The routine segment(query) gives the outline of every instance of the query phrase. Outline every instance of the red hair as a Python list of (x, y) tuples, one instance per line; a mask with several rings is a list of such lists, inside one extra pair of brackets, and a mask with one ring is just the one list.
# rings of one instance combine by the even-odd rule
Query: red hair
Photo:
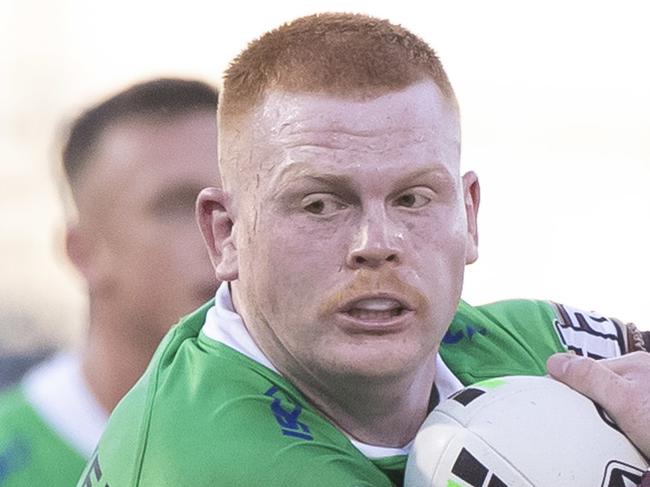
[(220, 123), (227, 127), (232, 121), (246, 114), (259, 102), (268, 89), (278, 89), (299, 92), (323, 93), (337, 96), (362, 98), (378, 96), (390, 91), (396, 91), (427, 78), (432, 79), (444, 95), (456, 106), (455, 95), (443, 67), (433, 49), (421, 39), (402, 27), (384, 20), (358, 14), (324, 13), (299, 18), (267, 33), (251, 43), (230, 65), (224, 74), (223, 91), (220, 97)]

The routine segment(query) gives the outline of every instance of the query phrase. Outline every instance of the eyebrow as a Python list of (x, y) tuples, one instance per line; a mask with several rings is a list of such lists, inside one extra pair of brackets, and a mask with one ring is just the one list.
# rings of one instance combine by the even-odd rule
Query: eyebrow
[[(310, 174), (310, 168), (292, 166), (282, 171), (278, 176), (279, 187), (283, 187), (296, 180), (303, 179), (332, 188), (354, 188), (355, 183), (350, 176), (333, 174)], [(434, 176), (437, 179), (441, 179), (446, 182), (454, 180), (451, 173), (447, 168), (441, 166), (434, 168), (427, 168), (405, 175), (397, 180), (396, 186), (402, 186), (409, 183), (430, 175)]]
[(347, 176), (343, 176), (331, 174), (321, 175), (314, 175), (308, 174), (303, 177), (309, 181), (321, 184), (325, 186), (332, 187), (353, 187), (353, 182), (351, 178)]

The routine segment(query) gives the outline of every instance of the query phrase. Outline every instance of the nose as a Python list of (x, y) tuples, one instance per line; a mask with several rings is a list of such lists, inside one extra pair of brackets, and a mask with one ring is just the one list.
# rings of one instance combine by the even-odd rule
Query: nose
[(386, 215), (384, 210), (365, 215), (358, 229), (346, 258), (346, 263), (349, 268), (355, 269), (366, 268), (375, 269), (385, 265), (400, 265), (402, 258), (401, 235)]

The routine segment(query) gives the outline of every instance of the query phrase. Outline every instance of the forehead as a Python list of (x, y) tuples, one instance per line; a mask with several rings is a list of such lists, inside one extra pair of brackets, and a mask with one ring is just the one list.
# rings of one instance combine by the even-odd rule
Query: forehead
[(156, 117), (152, 118), (136, 117), (118, 122), (108, 127), (98, 142), (94, 160), (90, 165), (96, 167), (98, 172), (109, 173), (147, 171), (153, 174), (170, 169), (182, 171), (190, 171), (194, 168), (201, 171), (209, 167), (214, 161), (216, 150), (216, 121), (213, 113), (207, 110), (169, 117)]
[(425, 158), (452, 166), (459, 161), (459, 128), (457, 112), (432, 81), (423, 81), (396, 92), (390, 92), (369, 99), (347, 98), (319, 94), (299, 93), (271, 90), (264, 99), (253, 111), (249, 120), (250, 134), (248, 150), (258, 164), (252, 171), (266, 171), (280, 169), (297, 162), (304, 163), (307, 158), (315, 165), (331, 162), (357, 162), (362, 164), (367, 160), (377, 164), (399, 165), (407, 159)]
[(91, 195), (95, 201), (106, 195), (113, 199), (124, 195), (151, 193), (163, 186), (188, 184), (205, 185), (213, 184), (217, 176), (217, 163), (216, 120), (213, 112), (206, 110), (166, 118), (158, 117), (153, 118), (135, 117), (117, 122), (105, 129), (97, 144), (87, 168), (81, 175), (79, 185), (81, 201), (84, 195)]
[(389, 91), (381, 95), (369, 97), (347, 97), (316, 93), (304, 93), (279, 90), (270, 90), (255, 111), (255, 120), (264, 124), (308, 124), (306, 128), (323, 129), (355, 129), (364, 133), (372, 133), (374, 128), (383, 129), (389, 124), (398, 128), (413, 129), (423, 125), (436, 125), (448, 121), (457, 121), (451, 105), (432, 81), (424, 80), (397, 91)]

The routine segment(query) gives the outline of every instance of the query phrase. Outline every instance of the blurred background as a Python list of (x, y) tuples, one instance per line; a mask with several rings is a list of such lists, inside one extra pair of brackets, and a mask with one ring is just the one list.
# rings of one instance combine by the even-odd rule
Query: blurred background
[(193, 0), (176, 1), (0, 0), (0, 353), (34, 353), (51, 348), (75, 346), (83, 332), (86, 306), (83, 285), (63, 254), (64, 213), (57, 187), (57, 133), (63, 123), (89, 104), (133, 82), (157, 76), (183, 76), (218, 83), (226, 63), (251, 40), (268, 29), (300, 15), (329, 10), (362, 12), (392, 19), (420, 35), (437, 50), (456, 89), (463, 115), (463, 168), (477, 171), (483, 190), (480, 218), (481, 258), (467, 272), (464, 298), (474, 304), (512, 297), (551, 299), (637, 323), (641, 329), (650, 329), (648, 290), (650, 235), (648, 220), (650, 209), (650, 75), (647, 50), (650, 43), (645, 1), (609, 1), (433, 0), (428, 2), (371, 0), (249, 1), (224, 2)]

